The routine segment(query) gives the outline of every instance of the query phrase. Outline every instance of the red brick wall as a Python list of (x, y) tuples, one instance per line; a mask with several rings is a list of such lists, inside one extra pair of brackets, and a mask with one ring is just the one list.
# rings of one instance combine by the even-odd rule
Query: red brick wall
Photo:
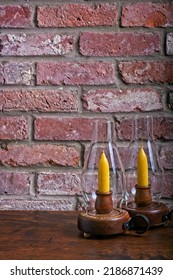
[(80, 177), (84, 155), (84, 148), (91, 139), (93, 118), (110, 118), (115, 121), (118, 132), (118, 145), (129, 142), (129, 123), (130, 117), (137, 116), (153, 115), (155, 119), (154, 132), (161, 153), (164, 159), (165, 174), (168, 181), (169, 188), (165, 190), (161, 187), (162, 192), (167, 199), (173, 197), (173, 52), (173, 1), (115, 1), (111, 0), (89, 1), (80, 0), (76, 1), (40, 0), (20, 1), (10, 1), (1, 1), (0, 12), (0, 25), (1, 29), (0, 40), (0, 140), (0, 209), (49, 209), (72, 210), (76, 209), (78, 200), (76, 195), (80, 194)]

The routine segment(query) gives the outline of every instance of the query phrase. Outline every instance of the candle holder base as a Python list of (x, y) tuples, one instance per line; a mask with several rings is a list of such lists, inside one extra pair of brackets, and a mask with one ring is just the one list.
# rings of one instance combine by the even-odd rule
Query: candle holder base
[(149, 227), (149, 222), (148, 218), (143, 215), (137, 215), (136, 214), (134, 218), (130, 218), (129, 212), (121, 208), (113, 208), (112, 192), (101, 193), (98, 191), (96, 191), (96, 195), (97, 195), (95, 203), (95, 209), (91, 209), (84, 212), (79, 213), (78, 218), (78, 229), (84, 233), (84, 237), (88, 238), (92, 235), (109, 235), (120, 234), (127, 230), (133, 229), (139, 234), (143, 233), (147, 231)]
[(105, 236), (125, 233), (125, 231), (130, 230), (134, 230), (136, 233), (141, 234), (145, 233), (148, 230), (149, 226), (149, 221), (147, 217), (143, 215), (139, 214), (135, 215), (134, 216), (133, 218), (129, 216), (129, 214), (126, 210), (120, 209), (116, 208), (118, 209), (113, 209), (110, 213), (106, 214), (100, 214), (94, 210), (91, 210), (87, 212), (81, 212), (78, 216), (78, 229), (82, 232), (83, 232), (85, 238), (88, 238), (94, 235), (99, 236)]
[(150, 225), (150, 227), (157, 227), (165, 224), (167, 221), (168, 220), (167, 215), (169, 214), (169, 210), (167, 206), (165, 204), (158, 202), (154, 202), (154, 201), (149, 204), (150, 205), (140, 206), (140, 207), (134, 202), (130, 202), (125, 206), (122, 208), (129, 212), (130, 216), (133, 217), (138, 214), (144, 215), (145, 216), (149, 219)]
[(110, 235), (122, 233), (124, 232), (124, 226), (123, 228), (124, 223), (127, 223), (130, 219), (130, 217), (127, 211), (122, 209), (113, 209), (110, 213), (104, 214), (100, 214), (95, 211), (97, 210), (90, 210), (87, 212), (83, 212), (79, 213), (78, 218), (78, 229), (85, 234), (84, 235), (84, 236), (93, 235)]

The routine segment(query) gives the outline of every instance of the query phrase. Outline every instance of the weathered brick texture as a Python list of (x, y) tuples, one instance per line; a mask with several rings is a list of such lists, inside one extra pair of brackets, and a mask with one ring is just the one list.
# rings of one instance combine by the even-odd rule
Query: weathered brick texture
[(38, 211), (52, 211), (56, 209), (58, 211), (70, 211), (74, 209), (75, 207), (75, 203), (74, 199), (71, 199), (68, 198), (64, 199), (54, 199), (50, 200), (46, 199), (45, 200), (41, 199), (34, 200), (22, 199), (24, 200), (18, 199), (3, 199), (1, 202), (1, 209), (16, 210)]
[(26, 5), (25, 6), (15, 5), (7, 6), (3, 5), (1, 6), (0, 7), (0, 27), (4, 27), (9, 28), (7, 27), (18, 28), (23, 28), (30, 27), (33, 25), (32, 20), (33, 20), (32, 11), (31, 7), (30, 7)]
[(30, 178), (30, 174), (26, 172), (7, 172), (3, 171), (5, 172), (0, 172), (0, 195), (8, 194), (11, 195), (27, 195), (29, 194)]
[[(140, 0), (126, 1), (120, 0), (60, 1), (54, 0), (24, 1), (19, 0), (13, 1), (9, 0), (0, 2), (0, 160), (0, 209), (37, 210), (73, 210), (81, 208), (79, 201), (83, 201), (81, 186), (81, 176), (89, 145), (95, 131), (95, 120), (99, 118), (99, 139), (105, 139), (106, 129), (103, 121), (107, 119), (112, 120), (115, 126), (117, 144), (124, 166), (128, 161), (127, 150), (132, 134), (132, 124), (135, 118), (139, 118), (138, 134), (143, 135), (144, 147), (146, 144), (147, 116), (153, 116), (153, 133), (159, 156), (164, 169), (165, 182), (163, 182), (160, 174), (154, 176), (150, 174), (149, 179), (153, 193), (161, 192), (163, 197), (169, 199), (173, 198), (173, 58), (173, 1), (150, 0), (144, 1)], [(129, 193), (136, 182), (136, 176), (128, 171), (127, 186)], [(97, 189), (97, 173), (87, 181), (87, 186)], [(92, 161), (93, 165), (98, 166), (99, 154)], [(137, 163), (137, 152), (133, 159), (133, 168)], [(173, 206), (173, 201), (168, 203)]]
[[(35, 123), (35, 134), (34, 136), (36, 140), (68, 140), (72, 141), (74, 140), (79, 141), (81, 140), (86, 141), (91, 141), (94, 127), (93, 124), (93, 120), (90, 118), (66, 118), (44, 117), (40, 118), (36, 118)], [(101, 127), (102, 132), (100, 133), (105, 133), (105, 126), (104, 128), (102, 124)]]
[(89, 56), (118, 56), (151, 55), (157, 52), (159, 52), (160, 48), (160, 41), (159, 34), (139, 32), (133, 33), (129, 32), (119, 33), (100, 33), (86, 32), (81, 34), (80, 39), (80, 51), (82, 55)]
[(37, 182), (38, 188), (37, 190), (39, 194), (44, 195), (71, 195), (80, 194), (81, 192), (81, 186), (80, 173), (64, 172), (60, 172), (56, 173), (50, 172), (52, 173), (39, 173), (37, 177)]
[(168, 83), (172, 84), (173, 82), (173, 74), (172, 76), (173, 68), (173, 61), (167, 61), (159, 60), (152, 61), (154, 60), (146, 60), (144, 61), (135, 61), (131, 62), (127, 61), (119, 63), (119, 68), (121, 76), (122, 74), (122, 78), (126, 83), (139, 84), (160, 83)]
[(136, 3), (124, 6), (122, 12), (122, 26), (132, 27), (133, 26), (142, 26), (151, 28), (156, 27), (162, 27), (173, 26), (173, 16), (172, 18), (173, 10), (173, 4), (171, 3), (152, 3), (152, 1), (145, 1), (147, 2), (140, 3)]
[(28, 62), (18, 62), (12, 61), (6, 62), (6, 61), (1, 64), (0, 65), (0, 72), (1, 74), (0, 83), (6, 85), (31, 85), (34, 79), (34, 68), (32, 63)]
[(25, 145), (10, 145), (10, 144), (5, 148), (7, 149), (1, 149), (0, 152), (0, 163), (1, 165), (14, 167), (21, 166), (29, 167), (30, 166), (70, 166), (75, 167), (79, 166), (79, 151), (80, 150), (75, 147), (71, 146), (60, 145), (46, 144), (39, 144), (41, 145), (36, 144), (31, 146)]
[(44, 85), (48, 84), (53, 85), (102, 85), (113, 84), (115, 81), (113, 64), (110, 62), (97, 62), (81, 62), (80, 63), (76, 62), (39, 62), (37, 65), (37, 85)]
[(23, 140), (28, 138), (28, 124), (27, 119), (23, 117), (1, 116), (0, 117), (0, 139), (5, 140)]
[[(153, 131), (154, 139), (172, 140), (173, 138), (173, 117), (171, 116), (165, 116), (157, 115), (153, 117)], [(120, 140), (130, 140), (132, 136), (132, 121), (135, 119), (131, 117), (117, 117), (116, 122), (117, 130), (117, 134)], [(137, 130), (138, 136), (143, 129), (143, 128), (139, 120), (139, 129), (138, 132)], [(145, 131), (147, 131), (146, 122), (144, 125)], [(145, 119), (141, 118), (142, 120), (142, 124)]]
[(144, 89), (125, 89), (124, 90), (110, 89), (111, 90), (106, 89), (86, 90), (82, 98), (83, 102), (83, 106), (85, 110), (95, 112), (108, 112), (112, 113), (119, 112), (130, 112), (151, 111), (158, 110), (162, 109), (161, 98), (159, 91), (153, 90), (152, 88)]
[(167, 54), (169, 55), (173, 55), (173, 33), (168, 33), (167, 36), (166, 46), (167, 48)]
[(22, 111), (29, 111), (52, 112), (78, 112), (78, 94), (77, 90), (64, 89), (50, 90), (42, 90), (38, 89), (30, 90), (25, 90), (27, 89), (22, 90), (18, 89), (14, 90), (0, 90), (0, 109), (5, 112)]
[(1, 46), (1, 54), (4, 56), (29, 56), (52, 55), (64, 55), (70, 53), (73, 49), (73, 37), (70, 35), (60, 35), (57, 33), (34, 33), (30, 34), (22, 33), (2, 33), (4, 34), (0, 34)]
[(117, 13), (116, 4), (98, 4), (93, 3), (93, 5), (87, 4), (71, 4), (51, 6), (42, 6), (38, 7), (37, 14), (38, 25), (41, 27), (70, 27), (93, 26), (114, 26), (116, 23)]
[(162, 147), (160, 152), (163, 166), (166, 169), (173, 169), (173, 148), (172, 146), (168, 146), (166, 147)]
[(167, 100), (167, 104), (171, 111), (172, 109), (173, 111), (173, 91), (169, 91)]

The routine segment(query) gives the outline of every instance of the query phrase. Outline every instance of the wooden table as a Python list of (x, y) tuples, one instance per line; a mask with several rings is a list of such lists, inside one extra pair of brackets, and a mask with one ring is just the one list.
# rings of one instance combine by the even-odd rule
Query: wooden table
[(117, 259), (173, 259), (173, 224), (172, 222), (165, 226), (155, 229), (150, 230), (143, 235), (139, 235), (132, 231), (126, 233), (122, 235), (118, 235), (103, 237), (95, 237), (91, 239), (84, 238), (77, 228), (77, 212), (33, 211), (0, 211), (0, 259), (6, 260), (11, 259), (25, 260), (23, 259), (42, 260), (49, 259), (58, 260), (63, 259), (73, 260), (94, 259), (98, 260)]

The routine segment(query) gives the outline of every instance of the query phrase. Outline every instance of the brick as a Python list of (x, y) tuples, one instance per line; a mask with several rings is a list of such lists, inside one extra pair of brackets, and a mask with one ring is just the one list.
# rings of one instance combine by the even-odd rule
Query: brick
[(4, 75), (3, 68), (4, 68), (2, 63), (0, 63), (0, 84), (3, 84), (4, 82)]
[(173, 74), (172, 76), (173, 70), (173, 61), (161, 61), (163, 60), (153, 61), (147, 60), (145, 61), (130, 61), (120, 62), (119, 65), (119, 70), (122, 78), (125, 83), (139, 84), (160, 83), (173, 83)]
[(173, 140), (173, 117), (168, 115), (169, 116), (158, 116), (154, 117), (153, 116), (154, 134), (157, 139), (163, 140)]
[(167, 146), (169, 145), (162, 147), (160, 151), (161, 160), (162, 166), (163, 164), (164, 169), (173, 169), (173, 147), (171, 146)]
[(13, 5), (9, 6), (10, 5), (1, 5), (0, 8), (0, 27), (5, 27), (20, 28), (24, 28), (32, 26), (32, 11), (31, 7), (22, 5), (23, 6), (16, 5), (18, 6)]
[(169, 33), (168, 35), (167, 33), (166, 43), (166, 47), (167, 55), (173, 55), (173, 33)]
[[(164, 174), (164, 178), (163, 182), (166, 182), (163, 185), (161, 193), (162, 195), (162, 197), (173, 198), (173, 190), (172, 186), (173, 178), (173, 173), (171, 172), (172, 173), (168, 172), (165, 172)], [(161, 187), (161, 183), (160, 185), (158, 182), (162, 182), (158, 179), (157, 184), (157, 188), (156, 191), (159, 192), (159, 187)]]
[(4, 199), (0, 201), (0, 209), (3, 210), (28, 210), (49, 211), (55, 211), (53, 210), (60, 211), (68, 211), (75, 210), (76, 202), (73, 198), (68, 198), (66, 199), (58, 199), (46, 200), (40, 199), (35, 200), (17, 199)]
[(85, 56), (129, 56), (129, 55), (133, 56), (140, 55), (151, 55), (157, 52), (159, 52), (160, 48), (160, 38), (159, 34), (153, 33), (140, 32), (132, 33), (131, 32), (115, 33), (110, 32), (105, 33), (87, 32), (83, 32), (80, 37), (80, 53)]
[(17, 89), (15, 90), (0, 90), (0, 110), (3, 110), (4, 112), (21, 111), (29, 111), (52, 112), (77, 112), (78, 108), (78, 92), (74, 90), (67, 89), (47, 90), (34, 89), (32, 90), (23, 90)]
[(2, 64), (1, 65), (0, 67), (2, 75), (1, 80), (1, 84), (10, 85), (15, 85), (13, 84), (20, 85), (32, 85), (34, 78), (34, 71), (32, 63), (26, 62), (15, 62), (11, 61), (13, 62), (6, 62)]
[(78, 173), (70, 172), (52, 172), (50, 173), (39, 173), (37, 177), (37, 192), (41, 195), (72, 195), (81, 194), (80, 174), (78, 171)]
[(57, 33), (33, 33), (25, 34), (27, 33), (22, 33), (6, 34), (4, 33), (0, 35), (1, 47), (1, 55), (6, 56), (29, 56), (52, 55), (64, 55), (68, 54), (72, 51), (73, 47), (73, 37), (70, 35), (60, 35)]
[(123, 27), (128, 27), (141, 26), (150, 28), (157, 27), (164, 27), (173, 26), (173, 16), (172, 18), (173, 12), (173, 4), (169, 3), (162, 4), (158, 3), (152, 3), (150, 2), (146, 3), (142, 2), (144, 3), (138, 3), (134, 4), (126, 5), (123, 7), (122, 12), (121, 23)]
[[(125, 117), (117, 117), (116, 120), (116, 127), (117, 135), (119, 140), (131, 140), (132, 135), (132, 131), (133, 127), (132, 125), (134, 120), (135, 123), (135, 117), (130, 117), (132, 118), (128, 117), (129, 118)], [(143, 131), (143, 129), (141, 129), (141, 127), (137, 129), (137, 134), (139, 134), (141, 130)]]
[(95, 89), (85, 90), (82, 99), (83, 103), (83, 107), (86, 111), (99, 112), (111, 112), (109, 113), (118, 112), (127, 112), (146, 111), (161, 110), (163, 107), (161, 103), (161, 98), (160, 94), (157, 90), (150, 88), (146, 89), (142, 89), (126, 89), (122, 90), (114, 89)]
[(173, 178), (173, 174), (169, 172), (170, 173), (166, 172), (163, 174), (160, 173), (155, 175), (155, 176), (151, 174), (150, 179), (150, 183), (152, 188), (153, 198), (154, 200), (155, 196), (157, 199), (157, 194), (158, 194), (163, 198), (173, 198), (173, 190), (172, 186)]
[(40, 85), (86, 85), (113, 84), (115, 81), (113, 64), (109, 62), (82, 62), (84, 63), (58, 61), (60, 62), (37, 62), (37, 84)]
[[(94, 120), (90, 118), (75, 118), (66, 117), (62, 118), (52, 117), (36, 117), (34, 125), (35, 125), (34, 129), (35, 133), (34, 138), (36, 140), (66, 140), (70, 141), (74, 140), (78, 141), (79, 140), (91, 140), (92, 138), (93, 131), (94, 127)], [(100, 131), (102, 131), (101, 134), (105, 133), (104, 125), (103, 127), (101, 123), (102, 121), (100, 118), (100, 124), (101, 128)], [(101, 135), (98, 137), (102, 137)]]
[(169, 108), (169, 109), (173, 111), (173, 91), (171, 91), (168, 93), (167, 104)]
[(30, 174), (26, 172), (10, 172), (2, 171), (4, 172), (0, 172), (0, 195), (4, 194), (11, 195), (24, 195), (29, 194), (30, 180)]
[[(153, 116), (153, 131), (154, 139), (167, 140), (172, 140), (173, 138), (173, 117), (169, 116), (165, 116), (159, 115), (161, 116), (155, 115), (157, 116)], [(121, 140), (129, 140), (131, 139), (132, 131), (132, 121), (136, 119), (133, 116), (132, 118), (128, 117), (120, 117), (116, 119), (116, 129), (118, 137)], [(146, 118), (145, 118), (140, 117), (137, 121), (138, 127), (137, 134), (140, 135), (142, 134), (144, 139), (146, 139), (146, 133), (147, 129), (146, 124)]]
[(68, 4), (53, 6), (39, 6), (37, 10), (37, 19), (39, 27), (70, 27), (93, 26), (112, 26), (116, 25), (117, 17), (117, 12), (116, 5), (112, 4), (97, 4), (93, 5), (85, 4), (79, 4)]
[(0, 116), (0, 139), (13, 140), (23, 140), (28, 138), (28, 128), (27, 119), (24, 117)]
[(16, 167), (17, 166), (22, 166), (26, 167), (33, 166), (72, 166), (74, 167), (79, 166), (79, 149), (72, 146), (59, 145), (49, 144), (31, 145), (29, 146), (24, 144), (22, 145), (14, 145), (10, 144), (4, 149), (0, 149), (0, 165)]

